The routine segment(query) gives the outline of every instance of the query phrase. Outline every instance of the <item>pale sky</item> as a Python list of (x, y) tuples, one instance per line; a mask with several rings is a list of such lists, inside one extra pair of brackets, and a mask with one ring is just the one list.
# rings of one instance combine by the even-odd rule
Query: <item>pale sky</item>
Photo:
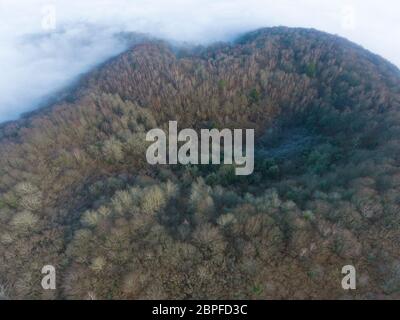
[[(86, 0), (55, 0), (51, 1), (35, 0), (0, 0), (0, 122), (17, 118), (23, 112), (34, 109), (40, 100), (66, 85), (80, 74), (87, 71), (96, 64), (124, 50), (124, 45), (112, 35), (119, 31), (138, 31), (171, 40), (206, 44), (215, 41), (232, 39), (236, 34), (258, 28), (282, 25), (294, 27), (310, 27), (343, 36), (386, 58), (400, 67), (400, 0), (337, 0), (333, 1), (313, 0)], [(42, 37), (31, 37), (35, 34)]]

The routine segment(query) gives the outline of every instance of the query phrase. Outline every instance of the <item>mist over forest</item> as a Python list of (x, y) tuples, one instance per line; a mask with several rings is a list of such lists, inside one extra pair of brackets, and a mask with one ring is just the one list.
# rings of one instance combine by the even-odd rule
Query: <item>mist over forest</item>
[(89, 0), (82, 2), (59, 0), (50, 3), (44, 0), (1, 0), (0, 5), (0, 58), (0, 123), (9, 120), (15, 120), (22, 114), (48, 104), (48, 99), (58, 95), (59, 91), (72, 84), (83, 74), (95, 66), (117, 55), (129, 47), (129, 43), (120, 38), (120, 34), (133, 32), (142, 33), (168, 41), (173, 44), (206, 45), (220, 41), (232, 41), (243, 33), (263, 27), (281, 26), (314, 28), (343, 36), (388, 59), (400, 66), (400, 44), (392, 39), (397, 39), (400, 23), (397, 14), (399, 6), (397, 0), (386, 0), (382, 2), (355, 0), (341, 0), (328, 3), (316, 0), (291, 1), (253, 0), (246, 1), (236, 0), (174, 0), (170, 1), (158, 0)]

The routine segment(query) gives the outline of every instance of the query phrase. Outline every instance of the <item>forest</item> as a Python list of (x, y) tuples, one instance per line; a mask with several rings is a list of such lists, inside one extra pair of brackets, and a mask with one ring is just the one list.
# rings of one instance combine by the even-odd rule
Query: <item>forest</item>
[[(394, 299), (400, 299), (400, 71), (388, 61), (340, 37), (309, 29), (279, 27), (262, 29), (248, 33), (229, 43), (218, 43), (205, 47), (177, 47), (160, 40), (142, 40), (120, 55), (86, 74), (66, 96), (47, 107), (0, 126), (0, 297), (7, 299)], [(234, 165), (149, 165), (146, 160), (146, 133), (155, 127), (167, 131), (169, 121), (178, 121), (180, 128), (255, 129), (255, 167), (252, 175), (236, 176)], [(351, 264), (357, 269), (357, 291), (343, 291), (341, 267)], [(43, 290), (41, 268), (49, 263), (57, 269), (57, 290)]]

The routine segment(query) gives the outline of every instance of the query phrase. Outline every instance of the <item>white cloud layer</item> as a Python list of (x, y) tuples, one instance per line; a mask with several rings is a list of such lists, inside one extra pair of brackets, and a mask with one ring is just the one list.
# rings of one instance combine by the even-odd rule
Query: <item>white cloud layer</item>
[[(400, 67), (400, 42), (398, 38), (400, 27), (400, 4), (398, 0), (337, 0), (333, 1), (313, 0), (89, 0), (82, 1), (63, 0), (0, 0), (0, 122), (14, 119), (24, 112), (32, 110), (45, 97), (66, 85), (80, 74), (87, 71), (93, 66), (124, 50), (124, 44), (113, 35), (119, 31), (135, 31), (147, 33), (171, 40), (204, 43), (228, 39), (239, 33), (261, 27), (283, 25), (295, 27), (311, 27), (343, 36), (390, 60)], [(51, 15), (54, 7), (56, 16)]]

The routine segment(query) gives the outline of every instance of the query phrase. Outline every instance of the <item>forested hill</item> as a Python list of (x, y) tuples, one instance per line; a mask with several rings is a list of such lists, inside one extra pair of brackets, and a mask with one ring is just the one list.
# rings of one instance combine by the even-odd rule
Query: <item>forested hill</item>
[[(0, 130), (0, 296), (12, 298), (97, 298), (101, 299), (196, 298), (400, 298), (400, 71), (387, 61), (344, 39), (314, 30), (282, 28), (268, 28), (245, 34), (232, 43), (219, 43), (208, 47), (178, 48), (157, 40), (143, 41), (83, 77), (76, 88), (54, 105), (2, 126)], [(255, 172), (249, 177), (235, 177), (233, 166), (149, 166), (146, 161), (145, 132), (156, 127), (166, 128), (169, 120), (177, 120), (179, 128), (254, 128), (257, 136)], [(57, 267), (58, 290), (45, 292), (41, 287), (41, 269), (47, 263)], [(356, 291), (343, 291), (341, 268), (348, 264), (356, 266), (358, 278)]]

